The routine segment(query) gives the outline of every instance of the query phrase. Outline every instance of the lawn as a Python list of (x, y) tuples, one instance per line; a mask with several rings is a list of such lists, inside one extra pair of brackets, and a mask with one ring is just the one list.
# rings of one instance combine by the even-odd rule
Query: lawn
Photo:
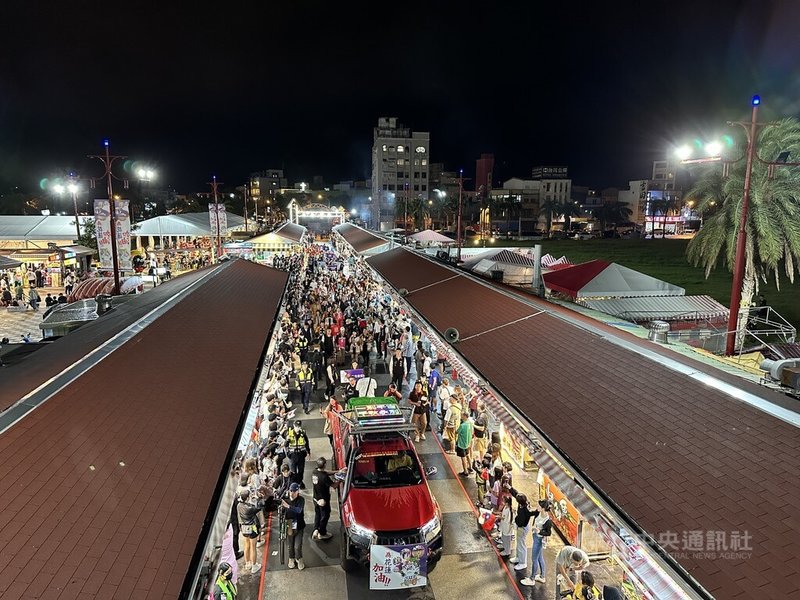
[[(543, 254), (549, 253), (557, 258), (564, 255), (574, 263), (597, 259), (615, 262), (685, 288), (687, 295), (708, 295), (729, 307), (732, 276), (725, 267), (717, 267), (706, 280), (703, 269), (691, 266), (687, 261), (685, 255), (688, 239), (626, 240), (601, 239), (597, 240), (570, 240), (546, 240), (539, 242), (499, 242), (498, 245), (532, 245), (540, 242), (543, 247)], [(781, 289), (777, 290), (773, 279), (761, 285), (760, 289), (769, 305), (800, 330), (800, 280), (791, 285), (785, 275), (781, 273)]]

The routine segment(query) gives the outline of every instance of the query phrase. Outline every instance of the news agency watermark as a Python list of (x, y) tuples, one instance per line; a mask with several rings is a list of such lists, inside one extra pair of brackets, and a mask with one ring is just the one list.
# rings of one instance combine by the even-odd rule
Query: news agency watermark
[(667, 531), (658, 533), (656, 537), (651, 537), (651, 541), (667, 551), (673, 558), (680, 559), (690, 558), (695, 559), (720, 560), (745, 560), (750, 558), (753, 552), (752, 535), (749, 531), (704, 530), (689, 530), (685, 531)]

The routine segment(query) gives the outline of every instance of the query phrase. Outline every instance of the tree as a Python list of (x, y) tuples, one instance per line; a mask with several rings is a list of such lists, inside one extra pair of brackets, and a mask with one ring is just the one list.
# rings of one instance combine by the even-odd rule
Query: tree
[(564, 232), (569, 231), (571, 227), (571, 221), (572, 217), (581, 216), (580, 206), (574, 201), (568, 199), (558, 205), (558, 213), (564, 217)]
[(553, 220), (561, 213), (559, 212), (561, 205), (558, 201), (550, 199), (540, 205), (539, 215), (545, 215), (546, 223), (546, 235), (549, 237), (551, 230)]
[(628, 221), (633, 211), (624, 202), (614, 201), (602, 205), (596, 208), (592, 212), (592, 216), (601, 223), (601, 231), (605, 232), (609, 223), (613, 225), (614, 231), (616, 231), (617, 225)]
[[(749, 206), (745, 230), (746, 234), (745, 263), (741, 302), (742, 309), (749, 307), (758, 288), (759, 279), (766, 282), (768, 276), (773, 275), (778, 289), (780, 285), (780, 270), (784, 271), (789, 281), (793, 283), (796, 270), (800, 271), (800, 169), (793, 167), (779, 167), (774, 169), (774, 177), (770, 179), (768, 166), (759, 160), (753, 160)], [(696, 201), (699, 209), (707, 211), (703, 226), (687, 246), (687, 258), (693, 265), (705, 267), (706, 278), (722, 259), (731, 272), (734, 266), (736, 241), (741, 215), (745, 174), (745, 160), (731, 165), (729, 177), (723, 178), (718, 167), (707, 168), (689, 196)], [(773, 160), (782, 152), (790, 151), (792, 157), (800, 156), (800, 119), (785, 118), (761, 130), (758, 136), (757, 154), (767, 160)]]
[[(94, 218), (85, 218), (81, 225), (81, 234), (78, 240), (78, 244), (96, 250), (98, 248), (96, 236), (96, 227)], [(70, 223), (75, 226), (75, 220)]]

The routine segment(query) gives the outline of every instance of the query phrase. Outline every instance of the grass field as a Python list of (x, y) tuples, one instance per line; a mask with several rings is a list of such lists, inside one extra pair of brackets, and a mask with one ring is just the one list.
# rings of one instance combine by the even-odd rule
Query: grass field
[[(570, 240), (545, 240), (541, 242), (501, 242), (497, 245), (520, 246), (541, 243), (543, 247), (543, 254), (549, 253), (557, 258), (564, 255), (574, 263), (597, 259), (614, 262), (685, 288), (687, 295), (708, 295), (729, 307), (732, 276), (724, 266), (717, 267), (706, 280), (703, 269), (692, 267), (687, 261), (685, 256), (688, 239), (624, 240), (603, 239), (597, 240)], [(773, 279), (766, 284), (762, 283), (760, 289), (769, 305), (800, 330), (800, 282), (797, 278), (792, 285), (782, 272), (780, 292), (776, 288)]]

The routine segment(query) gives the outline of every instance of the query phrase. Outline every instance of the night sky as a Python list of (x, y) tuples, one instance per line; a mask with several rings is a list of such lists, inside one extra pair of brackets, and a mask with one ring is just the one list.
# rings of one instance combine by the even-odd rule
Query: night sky
[(752, 93), (762, 94), (764, 118), (800, 114), (800, 33), (800, 2), (592, 2), (585, 8), (570, 2), (404, 2), (398, 3), (214, 2), (210, 11), (200, 3), (26, 2), (3, 2), (3, 29), (0, 38), (0, 183), (34, 188), (39, 180), (71, 167), (86, 175), (100, 175), (84, 155), (100, 151), (103, 137), (111, 137), (112, 151), (157, 165), (161, 182), (183, 191), (202, 191), (213, 172), (225, 183), (242, 184), (251, 171), (284, 166), (290, 181), (309, 180), (318, 173), (328, 182), (369, 177), (372, 130), (379, 116), (396, 116), (411, 129), (431, 131), (431, 160), (471, 173), (481, 151), (496, 154), (495, 180), (528, 175), (533, 164), (569, 164), (574, 183), (601, 188), (648, 176), (651, 162), (687, 136), (725, 134), (725, 121), (747, 117)]

